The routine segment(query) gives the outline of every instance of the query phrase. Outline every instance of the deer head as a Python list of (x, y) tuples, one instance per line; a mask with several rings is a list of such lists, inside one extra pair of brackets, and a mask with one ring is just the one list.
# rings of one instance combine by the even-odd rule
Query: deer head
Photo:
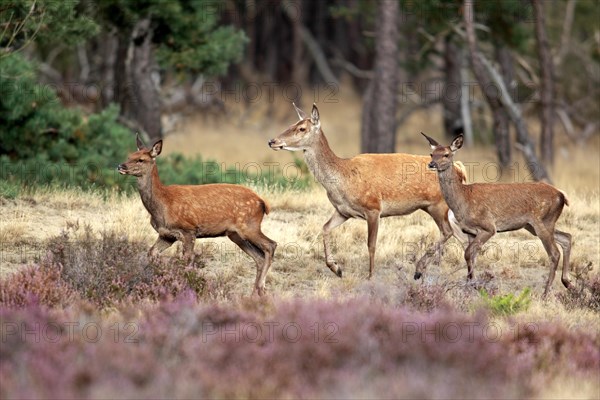
[(453, 157), (455, 152), (463, 146), (463, 137), (461, 134), (455, 138), (449, 146), (438, 145), (440, 144), (432, 138), (421, 132), (421, 133), (428, 141), (432, 150), (431, 154), (432, 160), (428, 165), (429, 168), (439, 171), (443, 171), (449, 168), (453, 165)]
[(268, 145), (275, 150), (280, 150), (282, 149), (292, 151), (305, 150), (310, 147), (316, 142), (320, 132), (320, 123), (319, 112), (316, 104), (313, 104), (312, 111), (310, 117), (307, 117), (306, 114), (293, 103), (293, 105), (300, 120), (290, 127), (276, 138), (269, 140)]
[(126, 175), (126, 174), (138, 177), (144, 176), (150, 172), (155, 164), (155, 158), (162, 152), (162, 140), (158, 140), (150, 149), (146, 148), (138, 133), (136, 136), (137, 151), (129, 155), (127, 161), (121, 164), (117, 168), (120, 174)]

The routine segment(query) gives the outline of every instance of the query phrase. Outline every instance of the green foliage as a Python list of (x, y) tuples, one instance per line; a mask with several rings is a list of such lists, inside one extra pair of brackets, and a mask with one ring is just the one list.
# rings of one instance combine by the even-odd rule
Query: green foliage
[(247, 38), (244, 33), (229, 26), (217, 26), (219, 22), (219, 3), (211, 0), (205, 0), (189, 2), (183, 1), (174, 1), (150, 0), (142, 2), (132, 2), (120, 0), (107, 0), (97, 2), (105, 24), (115, 27), (124, 34), (130, 32), (138, 21), (144, 18), (150, 18), (157, 59), (161, 65), (211, 75), (217, 75), (225, 73), (230, 63), (240, 61)]
[(219, 183), (231, 183), (236, 184), (242, 182), (241, 173), (237, 170), (233, 169), (223, 170), (217, 162), (210, 160), (204, 160), (200, 155), (193, 158), (187, 158), (178, 153), (165, 156), (161, 156), (157, 158), (157, 164), (161, 180), (167, 184), (196, 184)]
[[(134, 138), (130, 131), (117, 122), (119, 111), (117, 106), (113, 105), (99, 113), (86, 116), (76, 109), (67, 109), (60, 102), (52, 88), (36, 83), (36, 72), (34, 66), (16, 53), (0, 59), (2, 95), (0, 99), (0, 130), (2, 134), (0, 145), (0, 197), (11, 198), (17, 197), (23, 187), (53, 186), (64, 187), (77, 187), (85, 189), (104, 189), (135, 190), (135, 179), (117, 174), (116, 165), (125, 161), (129, 153), (134, 150)], [(277, 174), (272, 177), (258, 175), (254, 169), (237, 166), (226, 168), (211, 160), (205, 160), (201, 157), (187, 158), (179, 154), (158, 157), (158, 162), (161, 179), (167, 184), (241, 183), (245, 184), (274, 186), (288, 188), (306, 188), (310, 181), (310, 175), (301, 161), (296, 161), (299, 172), (297, 179), (290, 179)]]
[(502, 316), (515, 314), (519, 312), (527, 310), (531, 302), (531, 289), (528, 287), (523, 290), (519, 296), (516, 296), (512, 293), (505, 295), (490, 296), (485, 289), (480, 290), (480, 294), (483, 300), (485, 305), (493, 314)]
[(79, 42), (98, 33), (99, 25), (94, 21), (85, 8), (85, 4), (80, 4), (79, 0), (67, 0), (63, 1), (49, 0), (3, 0), (0, 9), (0, 48), (4, 48), (5, 52), (0, 52), (0, 57), (6, 56), (12, 52), (17, 51), (27, 46), (34, 40), (43, 43), (60, 43), (71, 45)]
[(288, 189), (307, 189), (311, 183), (311, 176), (304, 162), (299, 159), (295, 160), (297, 176), (285, 176), (279, 171), (273, 171), (272, 177), (266, 170), (261, 170), (252, 166), (235, 165), (227, 167), (213, 160), (204, 160), (200, 155), (193, 158), (188, 158), (176, 153), (158, 157), (157, 162), (161, 181), (166, 184), (198, 184), (223, 183), (240, 184)]
[(0, 59), (2, 83), (2, 97), (0, 97), (0, 128), (3, 138), (0, 144), (0, 172), (3, 183), (2, 192), (16, 184), (33, 185), (56, 185), (77, 186), (85, 188), (96, 187), (113, 187), (125, 182), (114, 170), (115, 165), (125, 159), (132, 137), (131, 133), (117, 122), (118, 107), (112, 105), (100, 113), (85, 117), (80, 111), (63, 107), (52, 88), (36, 83), (36, 74), (34, 66), (16, 53)]
[(530, 44), (529, 40), (533, 38), (533, 21), (532, 8), (530, 4), (524, 2), (511, 0), (509, 1), (484, 1), (475, 3), (475, 21), (484, 24), (490, 28), (489, 36), (487, 39), (493, 42), (497, 42), (520, 51), (524, 51), (528, 49)]

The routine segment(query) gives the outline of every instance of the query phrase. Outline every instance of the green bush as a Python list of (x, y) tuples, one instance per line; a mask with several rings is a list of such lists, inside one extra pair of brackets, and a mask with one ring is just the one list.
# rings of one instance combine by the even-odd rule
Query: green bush
[(133, 137), (129, 130), (117, 122), (119, 111), (118, 107), (113, 105), (99, 113), (86, 116), (79, 110), (64, 107), (51, 86), (37, 83), (35, 66), (17, 54), (12, 54), (0, 59), (0, 66), (2, 81), (2, 95), (0, 99), (0, 128), (3, 138), (0, 144), (0, 177), (4, 187), (14, 187), (10, 185), (39, 186), (49, 185), (68, 186), (76, 186), (84, 188), (125, 186), (126, 180), (119, 177), (115, 170), (116, 164), (124, 160)]
[(486, 307), (495, 315), (511, 315), (528, 309), (531, 301), (531, 289), (526, 287), (518, 297), (513, 294), (490, 296), (483, 288), (480, 293)]
[[(0, 70), (2, 94), (0, 98), (0, 130), (2, 137), (0, 144), (0, 197), (11, 198), (18, 196), (22, 188), (53, 187), (76, 187), (84, 189), (119, 190), (128, 191), (135, 190), (135, 179), (120, 175), (115, 167), (126, 160), (129, 153), (135, 149), (135, 141), (132, 132), (118, 122), (119, 108), (113, 104), (101, 112), (86, 116), (80, 110), (64, 108), (52, 87), (37, 83), (35, 66), (17, 54), (12, 54), (0, 59)], [(301, 161), (297, 161), (297, 166), (302, 172), (297, 180), (287, 180), (281, 174), (268, 178), (254, 175), (237, 167), (225, 169), (216, 161), (205, 160), (201, 157), (187, 158), (179, 154), (158, 157), (158, 164), (161, 178), (165, 184), (187, 184), (226, 183), (260, 185), (299, 189), (306, 188), (310, 182), (310, 175)]]

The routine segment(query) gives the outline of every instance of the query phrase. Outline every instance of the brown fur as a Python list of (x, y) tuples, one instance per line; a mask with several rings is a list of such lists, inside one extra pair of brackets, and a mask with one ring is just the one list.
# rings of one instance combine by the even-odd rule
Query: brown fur
[(431, 215), (440, 230), (442, 238), (432, 245), (417, 263), (416, 272), (418, 276), (434, 254), (440, 254), (442, 246), (453, 233), (447, 218), (448, 208), (441, 194), (436, 174), (427, 169), (428, 157), (408, 154), (361, 154), (349, 159), (338, 158), (331, 149), (321, 128), (317, 106), (313, 106), (311, 118), (296, 107), (300, 120), (276, 138), (269, 141), (271, 149), (303, 150), (308, 167), (318, 181), (325, 187), (329, 199), (336, 210), (323, 228), (323, 236), (326, 265), (341, 278), (342, 270), (330, 254), (328, 240), (331, 230), (351, 218), (365, 219), (368, 225), (369, 277), (373, 275), (376, 240), (380, 217), (406, 215), (418, 210), (423, 210)]
[(148, 253), (152, 256), (156, 256), (179, 239), (183, 244), (183, 257), (190, 261), (193, 257), (194, 242), (196, 238), (227, 236), (256, 262), (257, 270), (254, 292), (262, 296), (265, 292), (265, 281), (277, 244), (262, 233), (261, 224), (264, 215), (270, 213), (269, 205), (253, 191), (243, 186), (227, 184), (185, 185), (163, 185), (160, 180), (155, 160), (162, 150), (162, 141), (156, 142), (151, 149), (146, 149), (138, 138), (138, 150), (130, 155), (127, 161), (117, 167), (120, 173), (133, 175), (138, 178), (138, 187), (143, 204), (150, 214), (152, 227), (158, 232), (159, 237)]
[(455, 152), (462, 147), (462, 136), (456, 137), (450, 146), (441, 146), (435, 140), (423, 134), (428, 140), (432, 149), (430, 166), (438, 171), (442, 194), (453, 212), (460, 227), (469, 237), (469, 244), (465, 251), (465, 258), (468, 268), (468, 278), (472, 279), (475, 260), (480, 249), (495, 233), (516, 230), (524, 228), (540, 238), (552, 263), (550, 274), (545, 288), (544, 295), (548, 293), (553, 281), (560, 257), (556, 242), (563, 248), (563, 262), (562, 281), (565, 287), (570, 288), (569, 271), (569, 261), (571, 246), (571, 235), (555, 229), (555, 225), (562, 212), (564, 206), (569, 204), (563, 192), (548, 184), (540, 182), (500, 184), (482, 183), (467, 185), (462, 182), (453, 165), (453, 157)]

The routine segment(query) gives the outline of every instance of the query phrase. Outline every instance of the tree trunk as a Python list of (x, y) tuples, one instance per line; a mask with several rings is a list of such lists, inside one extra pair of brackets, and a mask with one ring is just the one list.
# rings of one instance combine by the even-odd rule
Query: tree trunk
[(460, 71), (461, 65), (461, 52), (453, 39), (453, 35), (448, 35), (445, 39), (444, 59), (445, 79), (444, 91), (442, 97), (444, 124), (445, 133), (447, 137), (451, 139), (455, 137), (458, 132), (463, 132), (463, 122), (461, 116), (461, 105), (460, 101), (461, 95), (461, 75)]
[(537, 181), (543, 180), (549, 182), (550, 178), (541, 162), (538, 159), (535, 153), (535, 148), (531, 142), (527, 128), (519, 109), (514, 103), (511, 98), (501, 76), (494, 69), (492, 65), (477, 50), (474, 28), (473, 0), (464, 0), (464, 18), (467, 40), (473, 71), (481, 87), (487, 101), (493, 111), (503, 107), (516, 127), (517, 139), (528, 164), (528, 168), (532, 174), (533, 179)]
[(541, 155), (542, 161), (547, 165), (552, 165), (554, 160), (554, 148), (553, 144), (554, 138), (554, 131), (553, 127), (554, 119), (554, 112), (553, 101), (554, 95), (553, 68), (552, 57), (550, 53), (548, 40), (545, 26), (544, 5), (542, 0), (531, 0), (534, 9), (536, 41), (541, 73), (541, 86), (540, 90), (541, 106), (541, 135), (540, 139)]
[(468, 59), (466, 55), (467, 54), (466, 50), (461, 50), (460, 55), (460, 65), (461, 87), (460, 108), (461, 106), (461, 118), (463, 125), (464, 136), (466, 145), (470, 146), (474, 143), (470, 101), (471, 103), (469, 88), (465, 83), (468, 81)]
[(398, 27), (399, 5), (397, 0), (380, 0), (378, 4), (378, 21), (376, 37), (374, 76), (366, 93), (363, 109), (363, 119), (367, 122), (362, 124), (362, 152), (386, 153), (395, 151), (396, 135), (396, 119), (398, 79)]
[[(503, 107), (494, 112), (494, 133), (498, 159), (501, 167), (503, 169), (509, 166), (512, 160), (512, 152), (510, 136), (510, 129), (509, 116)], [(507, 88), (511, 88), (514, 80), (514, 70), (512, 58), (509, 50), (501, 44), (496, 44), (495, 49), (496, 59), (500, 66), (502, 78)]]
[(130, 85), (132, 101), (134, 106), (130, 111), (133, 118), (147, 133), (151, 141), (157, 140), (162, 137), (161, 116), (161, 101), (160, 99), (158, 69), (154, 57), (152, 46), (152, 31), (149, 17), (139, 21), (134, 28), (132, 36), (132, 51), (130, 69), (130, 73), (132, 85)]
[(127, 60), (130, 41), (130, 32), (119, 32), (117, 36), (117, 49), (114, 66), (114, 78), (113, 82), (112, 99), (110, 100), (117, 102), (120, 106), (120, 111), (121, 115), (127, 116), (131, 107), (129, 88), (131, 84), (127, 71)]
[(509, 166), (512, 158), (510, 135), (510, 131), (509, 118), (505, 110), (501, 107), (493, 110), (493, 129), (497, 155), (500, 166), (502, 170)]
[[(296, 84), (302, 86), (307, 83), (307, 63), (304, 56), (304, 45), (302, 37), (302, 23), (303, 7), (302, 0), (298, 0), (295, 4), (295, 8), (296, 12), (290, 16), (290, 20), (292, 27), (292, 67), (291, 80)], [(301, 97), (294, 100), (298, 106), (302, 108), (301, 101)]]
[(98, 111), (107, 107), (111, 102), (115, 101), (115, 75), (118, 45), (118, 38), (113, 32), (107, 33), (101, 35), (98, 44), (100, 58), (99, 63), (98, 80), (102, 86), (100, 88), (100, 99), (99, 106), (101, 107)]

